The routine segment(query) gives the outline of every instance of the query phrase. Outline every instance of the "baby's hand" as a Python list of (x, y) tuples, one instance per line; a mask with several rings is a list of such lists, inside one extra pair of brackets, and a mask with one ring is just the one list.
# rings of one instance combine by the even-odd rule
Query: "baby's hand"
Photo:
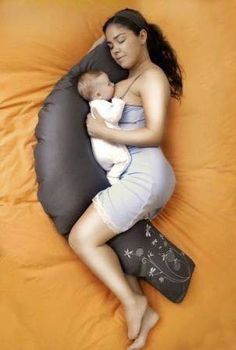
[(93, 107), (92, 110), (94, 117), (93, 117), (91, 113), (88, 113), (86, 123), (89, 136), (97, 138), (103, 138), (104, 132), (106, 132), (107, 128), (105, 121), (103, 119), (97, 111), (95, 107)]

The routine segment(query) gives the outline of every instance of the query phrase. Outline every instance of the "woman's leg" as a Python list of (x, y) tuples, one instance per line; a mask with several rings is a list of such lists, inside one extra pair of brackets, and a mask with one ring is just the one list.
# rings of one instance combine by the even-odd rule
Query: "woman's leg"
[(136, 277), (131, 275), (125, 274), (125, 276), (129, 284), (133, 291), (139, 294), (143, 295), (143, 292), (137, 278)]
[(95, 208), (93, 202), (91, 204), (71, 229), (68, 239), (69, 244), (76, 253), (81, 259), (106, 286), (116, 295), (123, 305), (128, 326), (128, 335), (129, 339), (133, 339), (137, 337), (140, 330), (141, 322), (147, 306), (147, 299), (142, 293), (142, 295), (133, 291), (126, 279), (117, 256), (111, 247), (104, 243), (116, 235), (103, 221)]
[[(134, 350), (143, 348), (146, 342), (147, 338), (148, 335), (150, 331), (158, 321), (159, 319), (159, 315), (149, 306), (148, 306), (143, 316), (141, 325), (140, 332), (138, 336), (133, 343), (129, 346), (128, 350)], [(144, 293), (143, 292), (137, 278), (133, 276), (129, 275), (126, 275), (127, 280), (134, 292), (138, 293), (142, 295)]]

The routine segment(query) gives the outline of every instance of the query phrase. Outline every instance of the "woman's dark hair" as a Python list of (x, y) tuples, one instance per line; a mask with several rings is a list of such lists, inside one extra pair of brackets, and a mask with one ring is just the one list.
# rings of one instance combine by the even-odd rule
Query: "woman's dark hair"
[(119, 11), (113, 16), (107, 20), (103, 26), (103, 31), (105, 35), (107, 27), (111, 24), (118, 24), (126, 27), (131, 30), (137, 35), (140, 33), (141, 29), (145, 29), (147, 32), (147, 47), (151, 61), (162, 68), (166, 75), (170, 84), (171, 92), (171, 96), (179, 100), (183, 93), (182, 71), (184, 71), (177, 60), (177, 56), (175, 51), (166, 39), (162, 31), (158, 25), (147, 22), (139, 11), (128, 8)]

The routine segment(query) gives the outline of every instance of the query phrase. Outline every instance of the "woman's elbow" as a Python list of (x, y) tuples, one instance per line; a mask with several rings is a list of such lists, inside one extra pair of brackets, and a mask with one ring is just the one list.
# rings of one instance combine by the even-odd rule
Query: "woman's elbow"
[(161, 136), (155, 132), (152, 132), (151, 137), (150, 136), (149, 141), (150, 147), (158, 147), (160, 145), (161, 141)]

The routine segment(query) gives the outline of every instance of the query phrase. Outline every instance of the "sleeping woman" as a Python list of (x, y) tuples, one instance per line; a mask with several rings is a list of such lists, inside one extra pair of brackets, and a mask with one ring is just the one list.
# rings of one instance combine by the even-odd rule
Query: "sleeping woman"
[(87, 130), (90, 136), (102, 139), (114, 143), (126, 145), (131, 156), (131, 162), (120, 178), (119, 182), (97, 193), (89, 206), (71, 229), (68, 240), (71, 247), (81, 259), (91, 270), (117, 297), (123, 306), (128, 330), (128, 338), (133, 340), (128, 350), (140, 349), (144, 346), (149, 332), (159, 320), (159, 314), (149, 306), (147, 300), (136, 278), (124, 274), (116, 254), (106, 243), (110, 239), (132, 227), (138, 221), (145, 218), (154, 219), (157, 214), (166, 204), (174, 192), (176, 181), (174, 170), (161, 149), (161, 143), (164, 131), (168, 105), (171, 97), (180, 99), (182, 92), (182, 79), (181, 70), (174, 51), (163, 35), (159, 27), (148, 23), (139, 11), (131, 9), (125, 9), (118, 12), (106, 21), (103, 27), (104, 37), (98, 40), (97, 45), (104, 39), (110, 50), (111, 55), (115, 62), (123, 68), (129, 70), (128, 78), (116, 84), (115, 97), (124, 99), (125, 105), (122, 116), (119, 123), (120, 129), (110, 129), (95, 109), (96, 120), (89, 113), (86, 120)]

